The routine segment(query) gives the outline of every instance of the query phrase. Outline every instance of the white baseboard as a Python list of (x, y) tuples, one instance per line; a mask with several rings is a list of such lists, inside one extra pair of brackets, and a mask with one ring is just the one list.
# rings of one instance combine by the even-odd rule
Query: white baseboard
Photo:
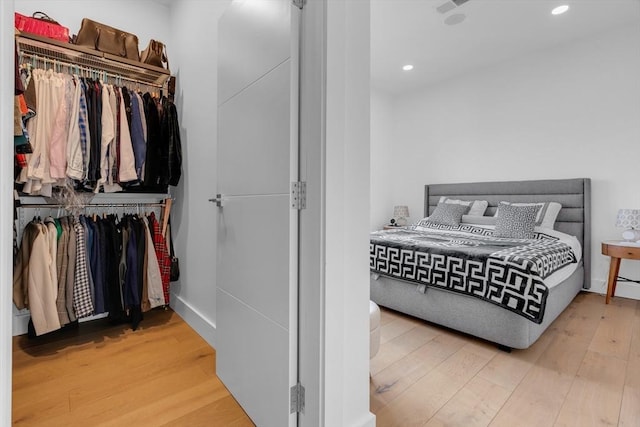
[[(13, 336), (23, 335), (28, 333), (28, 324), (30, 317), (30, 311), (26, 310), (14, 311), (13, 315), (12, 330)], [(103, 313), (79, 319), (79, 322), (82, 323), (107, 317), (109, 313)]]
[[(617, 281), (615, 296), (620, 297), (638, 300), (640, 300), (640, 284), (629, 282)], [(606, 280), (600, 279), (593, 279), (592, 282), (591, 289), (588, 291), (602, 294), (606, 294), (607, 288), (607, 284)]]
[(376, 416), (373, 414), (369, 412), (368, 414), (364, 416), (362, 420), (361, 420), (355, 424), (354, 423), (354, 427), (375, 427), (376, 425)]
[(25, 312), (18, 313), (14, 313), (13, 317), (12, 326), (12, 335), (14, 336), (23, 335), (28, 333), (28, 324), (30, 317), (30, 313), (25, 310)]
[(215, 349), (216, 326), (200, 312), (185, 301), (180, 297), (174, 294), (171, 294), (170, 307), (204, 339), (210, 345)]

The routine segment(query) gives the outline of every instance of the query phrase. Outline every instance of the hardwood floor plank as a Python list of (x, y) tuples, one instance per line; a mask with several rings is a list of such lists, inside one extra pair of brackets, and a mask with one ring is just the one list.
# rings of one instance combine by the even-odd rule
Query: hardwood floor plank
[[(228, 391), (220, 381), (215, 381), (206, 381), (201, 383), (167, 395), (154, 401), (149, 402), (123, 414), (112, 418), (102, 425), (116, 427), (126, 425), (149, 425), (149, 420), (153, 420), (153, 425), (161, 425), (174, 422), (198, 410), (218, 402), (222, 399), (230, 397)], [(232, 399), (228, 403), (230, 408), (235, 406), (239, 410), (239, 405)]]
[(602, 320), (599, 325), (589, 349), (600, 353), (609, 355), (626, 361), (628, 358), (632, 332), (632, 323), (634, 318), (636, 302), (637, 301), (623, 298), (614, 298), (609, 305), (606, 305)]
[(373, 412), (377, 412), (416, 382), (461, 348), (466, 343), (463, 339), (453, 334), (444, 333), (439, 335), (421, 347), (383, 369), (371, 377), (370, 384), (371, 396), (370, 407)]
[[(605, 305), (604, 296), (583, 291), (530, 348), (507, 353), (496, 351), (493, 344), (444, 329), (439, 330), (452, 335), (440, 335), (402, 357), (396, 347), (392, 362), (371, 377), (371, 409), (377, 416), (377, 426), (476, 426), (483, 425), (513, 427), (568, 425), (603, 425), (640, 426), (640, 302), (617, 297), (614, 304)], [(377, 357), (385, 358), (384, 352), (393, 347), (382, 347)], [(448, 346), (443, 344), (444, 337), (454, 337)]]
[(632, 325), (633, 331), (626, 374), (625, 383), (620, 413), (619, 426), (626, 427), (637, 426), (640, 422), (640, 325), (640, 301), (636, 301), (636, 306), (634, 320)]
[(497, 385), (478, 376), (475, 376), (438, 411), (425, 425), (429, 427), (444, 426), (455, 426), (476, 427), (487, 426), (491, 421), (511, 394), (511, 390)]
[(377, 427), (394, 426), (405, 426), (422, 425), (428, 420), (478, 372), (489, 360), (464, 349), (460, 349), (436, 368), (419, 380), (394, 400), (383, 408), (377, 414)]
[(183, 426), (196, 427), (253, 427), (254, 425), (237, 403), (231, 396), (227, 396), (208, 405), (202, 407), (181, 417), (162, 425), (164, 427), (179, 427)]
[(515, 425), (522, 426), (551, 426), (554, 422), (587, 350), (590, 341), (562, 334), (558, 334), (553, 340), (545, 351), (516, 388), (501, 410), (490, 425), (511, 427)]
[(384, 344), (406, 333), (422, 323), (420, 320), (414, 318), (410, 318), (406, 316), (400, 316), (396, 315), (392, 321), (388, 322), (383, 325), (381, 323), (380, 345)]
[(406, 355), (414, 351), (437, 336), (440, 332), (436, 329), (428, 326), (418, 327), (414, 327), (401, 335), (397, 336), (391, 340), (381, 344), (379, 347), (385, 351), (379, 351), (379, 354), (370, 361), (370, 373), (374, 375), (395, 362), (401, 359)]
[(555, 424), (557, 426), (574, 426), (578, 427), (587, 425), (598, 426), (615, 426), (618, 422), (627, 365), (626, 361), (619, 361), (612, 363), (611, 358), (599, 353), (588, 351), (568, 393)]
[(25, 337), (14, 337), (13, 395), (12, 408), (13, 424), (17, 426), (45, 426), (152, 425), (198, 425), (197, 420), (223, 420), (221, 425), (252, 426), (252, 423), (215, 375), (215, 351), (171, 310), (145, 313), (145, 319), (138, 330), (133, 331), (126, 325), (103, 325), (103, 331), (92, 322), (81, 324), (77, 331), (65, 331), (57, 337), (50, 336), (29, 340)]

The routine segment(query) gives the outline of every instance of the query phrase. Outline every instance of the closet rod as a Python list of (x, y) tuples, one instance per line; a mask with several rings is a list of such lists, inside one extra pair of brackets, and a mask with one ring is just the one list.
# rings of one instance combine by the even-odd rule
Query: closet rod
[(166, 203), (146, 203), (109, 203), (89, 204), (81, 206), (75, 207), (77, 206), (69, 207), (64, 204), (27, 204), (21, 203), (19, 208), (62, 208), (71, 210), (76, 209), (88, 209), (96, 207), (164, 207)]
[[(41, 62), (44, 64), (45, 69), (49, 63), (54, 71), (56, 71), (56, 66), (67, 67), (70, 74), (76, 74), (83, 75), (87, 73), (95, 75), (99, 78), (106, 76), (113, 79), (116, 82), (122, 80), (142, 86), (147, 86), (161, 89), (165, 88), (166, 84), (160, 84), (143, 80), (139, 80), (124, 76), (120, 74), (116, 74), (97, 68), (76, 64), (55, 59), (52, 59), (35, 54), (29, 53), (21, 53), (20, 56), (21, 57), (20, 64), (29, 64), (29, 61), (25, 61), (25, 58)], [(81, 71), (81, 73), (74, 73), (73, 70)]]

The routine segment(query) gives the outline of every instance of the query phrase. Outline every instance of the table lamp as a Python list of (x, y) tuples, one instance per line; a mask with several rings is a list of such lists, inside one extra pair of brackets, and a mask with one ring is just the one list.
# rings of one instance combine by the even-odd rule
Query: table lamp
[(625, 229), (622, 234), (623, 239), (626, 241), (636, 241), (640, 240), (640, 230), (637, 229), (640, 227), (640, 209), (619, 209), (616, 223), (616, 227)]
[(401, 226), (406, 226), (407, 224), (407, 218), (409, 217), (409, 213), (408, 206), (400, 205), (394, 207), (393, 217), (395, 220), (396, 225)]

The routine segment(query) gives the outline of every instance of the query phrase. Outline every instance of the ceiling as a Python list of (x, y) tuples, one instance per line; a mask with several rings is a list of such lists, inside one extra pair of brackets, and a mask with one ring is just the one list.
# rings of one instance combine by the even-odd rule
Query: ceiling
[[(439, 13), (435, 8), (451, 0), (371, 0), (371, 77), (373, 86), (396, 96), (479, 68), (504, 61), (531, 51), (548, 48), (593, 34), (628, 25), (640, 25), (640, 0), (471, 0), (444, 14)], [(453, 14), (465, 14), (465, 19), (457, 25), (448, 25), (443, 22)], [(565, 3), (571, 7), (565, 14), (554, 16), (550, 13), (553, 8)], [(415, 65), (412, 71), (402, 71), (404, 64)]]

